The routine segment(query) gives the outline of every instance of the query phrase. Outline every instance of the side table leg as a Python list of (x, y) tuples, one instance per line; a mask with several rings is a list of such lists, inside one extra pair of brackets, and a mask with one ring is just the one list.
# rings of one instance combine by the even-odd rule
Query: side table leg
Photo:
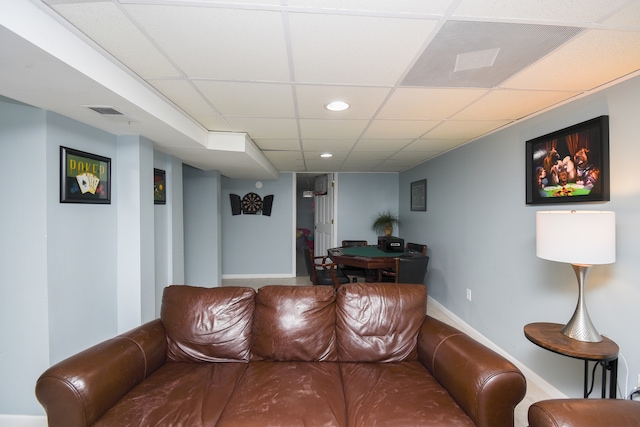
[(611, 369), (610, 377), (609, 394), (609, 398), (616, 399), (617, 395), (617, 377), (618, 359), (616, 358), (608, 363), (608, 367)]
[(588, 398), (589, 393), (588, 392), (588, 382), (589, 376), (588, 361), (584, 359), (584, 398)]

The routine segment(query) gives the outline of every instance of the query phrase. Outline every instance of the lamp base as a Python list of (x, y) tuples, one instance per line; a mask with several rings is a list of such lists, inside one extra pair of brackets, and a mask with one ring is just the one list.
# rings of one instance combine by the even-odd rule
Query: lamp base
[(580, 341), (587, 342), (601, 342), (602, 338), (595, 328), (589, 316), (584, 295), (584, 287), (591, 265), (572, 264), (575, 273), (578, 281), (579, 289), (579, 293), (578, 302), (574, 313), (572, 317), (562, 330), (562, 333), (570, 338)]

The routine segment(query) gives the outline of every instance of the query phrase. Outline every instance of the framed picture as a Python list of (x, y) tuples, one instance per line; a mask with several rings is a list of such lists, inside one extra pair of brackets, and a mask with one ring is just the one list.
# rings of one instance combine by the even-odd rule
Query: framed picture
[(154, 204), (166, 204), (166, 174), (164, 170), (154, 168)]
[(543, 136), (526, 141), (526, 204), (546, 204), (609, 201), (609, 125), (608, 116), (601, 116)]
[(111, 196), (111, 159), (109, 158), (61, 146), (60, 149), (61, 171), (60, 180), (60, 203), (80, 203), (103, 204), (110, 204)]
[(411, 211), (427, 211), (427, 201), (426, 197), (427, 185), (427, 179), (416, 181), (411, 183), (411, 187), (410, 208)]

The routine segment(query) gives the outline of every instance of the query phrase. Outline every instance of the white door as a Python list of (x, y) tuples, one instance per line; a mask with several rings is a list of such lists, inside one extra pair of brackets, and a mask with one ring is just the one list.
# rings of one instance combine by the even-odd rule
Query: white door
[(314, 214), (314, 252), (316, 256), (323, 256), (327, 254), (327, 249), (333, 247), (334, 223), (334, 189), (333, 174), (326, 174), (326, 194), (314, 196), (315, 205)]

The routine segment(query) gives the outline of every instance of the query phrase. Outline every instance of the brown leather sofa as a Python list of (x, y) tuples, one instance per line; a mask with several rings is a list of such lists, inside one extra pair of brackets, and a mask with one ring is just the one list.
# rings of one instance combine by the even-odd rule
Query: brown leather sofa
[(50, 367), (38, 380), (35, 394), (46, 410), (50, 427), (101, 426), (217, 426), (221, 427), (292, 426), (468, 426), (491, 427), (514, 426), (514, 407), (525, 396), (526, 382), (521, 372), (509, 361), (455, 329), (426, 315), (426, 289), (423, 285), (354, 283), (335, 288), (322, 286), (266, 286), (257, 291), (241, 287), (203, 288), (170, 285), (164, 291), (160, 318), (95, 346)]
[(553, 399), (535, 403), (529, 407), (528, 415), (529, 427), (609, 427), (640, 427), (640, 402), (627, 400), (605, 399)]

